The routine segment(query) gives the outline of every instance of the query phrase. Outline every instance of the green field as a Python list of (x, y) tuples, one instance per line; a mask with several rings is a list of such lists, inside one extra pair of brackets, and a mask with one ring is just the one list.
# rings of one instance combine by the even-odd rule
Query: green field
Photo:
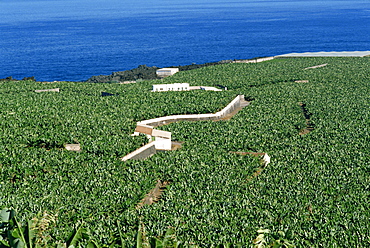
[[(18, 222), (24, 226), (34, 218), (32, 246), (54, 247), (58, 244), (72, 245), (69, 238), (74, 230), (85, 230), (75, 247), (97, 246), (102, 247), (145, 247), (169, 241), (166, 247), (234, 247), (251, 247), (281, 245), (285, 242), (287, 247), (369, 247), (370, 241), (370, 57), (360, 58), (300, 58), (278, 59), (256, 64), (224, 64), (178, 73), (161, 81), (145, 81), (134, 84), (74, 83), (61, 82), (49, 84), (28, 81), (0, 82), (0, 209), (15, 209)], [(185, 142), (180, 150), (158, 153), (146, 160), (121, 162), (120, 158), (148, 142), (145, 136), (131, 137), (137, 122), (152, 118), (176, 114), (213, 113), (223, 108), (239, 93), (254, 101), (229, 120), (221, 121), (177, 122), (159, 128), (172, 133), (172, 139)], [(152, 83), (177, 83), (210, 86), (225, 85), (228, 91), (150, 92)], [(137, 208), (140, 201), (156, 184), (158, 180), (169, 182), (158, 203)], [(271, 163), (260, 172), (259, 159), (230, 152), (267, 152), (271, 157)], [(82, 152), (66, 151), (64, 144), (80, 143)], [(5, 226), (0, 226), (0, 243), (8, 243)], [(60, 92), (34, 93), (36, 89), (60, 88)], [(314, 69), (305, 68), (326, 63), (327, 66)], [(110, 92), (113, 96), (101, 96), (101, 92)], [(307, 127), (311, 131), (301, 134)]]

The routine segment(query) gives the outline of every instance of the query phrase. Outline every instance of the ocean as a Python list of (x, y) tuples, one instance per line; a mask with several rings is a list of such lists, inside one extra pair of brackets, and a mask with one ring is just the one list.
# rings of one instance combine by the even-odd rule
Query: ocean
[(370, 0), (291, 0), (249, 0), (239, 1), (203, 0), (82, 0), (0, 0), (0, 78), (12, 77), (18, 79), (34, 76), (37, 81), (83, 81), (94, 75), (108, 75), (113, 72), (132, 69), (142, 65), (162, 67), (203, 63), (234, 59), (245, 59), (296, 52), (339, 51), (357, 51), (370, 50)]

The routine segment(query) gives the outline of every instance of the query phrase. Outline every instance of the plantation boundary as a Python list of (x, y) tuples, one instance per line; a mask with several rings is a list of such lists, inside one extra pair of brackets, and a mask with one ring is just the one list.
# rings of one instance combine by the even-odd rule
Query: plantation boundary
[(47, 89), (39, 90), (35, 90), (36, 93), (47, 92), (60, 92), (60, 88), (57, 88), (53, 89)]
[(304, 68), (307, 69), (313, 69), (327, 66), (329, 64), (325, 63), (327, 64), (318, 65), (310, 67)]
[(131, 153), (122, 158), (121, 160), (124, 161), (131, 159), (137, 160), (144, 159), (153, 155), (156, 153), (155, 144), (153, 141), (143, 146)]
[(244, 100), (244, 95), (239, 95), (233, 99), (225, 108), (220, 111), (215, 113), (205, 114), (198, 114), (178, 115), (174, 115), (156, 118), (143, 121), (137, 123), (137, 127), (155, 127), (169, 124), (174, 122), (183, 121), (194, 121), (215, 120), (219, 120), (238, 109), (238, 112), (242, 108), (249, 105), (251, 103)]
[(183, 121), (198, 121), (211, 120), (215, 121), (220, 120), (225, 120), (229, 119), (240, 111), (241, 109), (250, 104), (250, 102), (245, 100), (244, 95), (239, 95), (233, 99), (225, 108), (218, 112), (211, 114), (201, 114), (179, 115), (168, 116), (151, 119), (142, 121), (137, 123), (137, 126), (133, 135), (135, 136), (141, 133), (146, 135), (151, 140), (153, 136), (155, 140), (120, 159), (124, 161), (131, 159), (144, 159), (155, 154), (157, 150), (171, 150), (172, 148), (171, 133), (166, 131), (159, 130), (152, 128), (159, 126), (169, 124), (174, 122)]
[(234, 63), (257, 63), (266, 61), (274, 59), (276, 57), (263, 57), (265, 58), (260, 58), (245, 60), (236, 60), (232, 62)]

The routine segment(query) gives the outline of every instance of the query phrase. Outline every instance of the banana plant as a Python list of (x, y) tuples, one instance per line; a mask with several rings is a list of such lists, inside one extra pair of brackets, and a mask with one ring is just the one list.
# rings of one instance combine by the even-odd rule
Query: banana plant
[[(15, 211), (10, 209), (4, 209), (0, 210), (0, 248), (39, 248), (42, 246), (35, 242), (36, 237), (35, 226), (34, 220), (27, 221), (27, 225), (23, 226), (17, 220)], [(59, 244), (51, 245), (52, 247), (61, 248), (70, 248), (81, 247), (79, 243), (82, 239), (89, 240), (91, 236), (88, 230), (81, 224), (78, 228), (73, 231), (65, 243)], [(90, 240), (85, 247), (88, 248), (96, 248), (100, 246), (93, 240)]]
[(32, 241), (34, 237), (34, 233), (31, 228), (31, 221), (28, 222), (24, 229), (17, 220), (15, 216), (15, 211), (8, 209), (2, 209), (0, 213), (0, 241), (1, 247), (28, 248), (26, 247), (32, 248), (33, 246)]

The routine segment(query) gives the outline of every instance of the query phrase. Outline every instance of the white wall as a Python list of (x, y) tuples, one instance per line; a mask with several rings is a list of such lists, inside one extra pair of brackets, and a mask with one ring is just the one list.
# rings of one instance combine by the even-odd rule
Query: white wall
[(189, 84), (187, 83), (176, 83), (174, 84), (163, 84), (153, 85), (153, 87), (152, 91), (154, 92), (171, 91), (185, 91), (189, 90)]
[[(153, 137), (155, 138), (154, 145), (155, 143), (155, 149), (160, 150), (172, 150), (171, 132), (164, 131), (155, 129), (153, 127), (159, 126), (173, 122), (185, 120), (191, 121), (202, 120), (217, 120), (222, 118), (226, 115), (232, 112), (241, 105), (241, 101), (244, 100), (244, 95), (237, 95), (226, 107), (220, 111), (216, 113), (206, 114), (198, 114), (180, 115), (168, 116), (147, 120), (142, 121), (137, 123), (134, 135), (141, 133), (147, 134), (150, 138)], [(133, 155), (128, 155), (124, 158), (130, 159)], [(146, 149), (143, 150), (146, 151)]]
[(170, 137), (169, 139), (167, 138), (155, 137), (155, 148), (158, 150), (171, 150), (172, 148), (172, 142)]
[(151, 119), (142, 121), (137, 123), (137, 125), (146, 125), (154, 127), (178, 121), (189, 120), (187, 121), (206, 120), (215, 120), (220, 119), (224, 117), (228, 114), (234, 111), (234, 109), (240, 107), (240, 102), (244, 99), (244, 95), (238, 95), (238, 96), (234, 98), (234, 100), (229, 103), (225, 108), (218, 112), (209, 114), (198, 114), (178, 115), (168, 116)]

